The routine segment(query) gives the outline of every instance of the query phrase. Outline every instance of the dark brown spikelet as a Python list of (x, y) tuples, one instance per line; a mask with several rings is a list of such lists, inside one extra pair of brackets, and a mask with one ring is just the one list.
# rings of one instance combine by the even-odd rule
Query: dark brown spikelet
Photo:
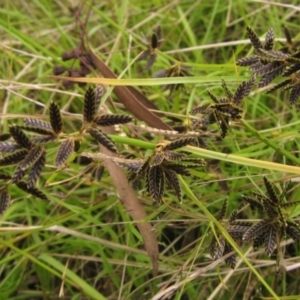
[(91, 176), (96, 182), (100, 182), (101, 179), (104, 172), (104, 166), (100, 165), (98, 165), (94, 167), (92, 171)]
[(123, 124), (128, 123), (133, 121), (133, 119), (132, 117), (127, 115), (109, 114), (104, 114), (106, 115), (101, 115), (94, 118), (93, 122), (99, 126), (110, 126), (118, 124)]
[(0, 159), (0, 166), (4, 166), (13, 165), (20, 162), (22, 160), (23, 160), (26, 155), (27, 155), (28, 151), (27, 149), (21, 149), (16, 151), (11, 154), (5, 156)]
[(277, 196), (276, 195), (276, 194), (272, 185), (265, 176), (264, 178), (263, 176), (264, 183), (267, 190), (268, 195), (270, 199), (273, 203), (278, 205), (279, 204), (279, 200)]
[(98, 109), (98, 107), (96, 107), (96, 98), (94, 89), (91, 87), (89, 87), (86, 91), (85, 93), (84, 100), (83, 119), (85, 123), (89, 123), (92, 121), (96, 114)]
[(54, 135), (46, 135), (48, 136), (44, 135), (46, 136), (38, 136), (34, 137), (31, 139), (30, 140), (33, 144), (37, 145), (41, 145), (49, 143), (54, 141), (58, 138)]
[(55, 103), (52, 101), (49, 108), (50, 122), (51, 126), (55, 134), (58, 135), (62, 130), (63, 125), (62, 122), (61, 114), (59, 108), (56, 103)]
[(41, 191), (35, 187), (32, 187), (28, 188), (27, 183), (24, 181), (18, 181), (20, 182), (16, 183), (17, 187), (26, 192), (40, 199), (44, 200), (48, 200), (47, 196)]
[(161, 202), (164, 190), (164, 187), (162, 186), (163, 182), (163, 178), (164, 174), (159, 166), (155, 166), (149, 168), (146, 180), (146, 183), (149, 194), (150, 194), (154, 201), (159, 203)]
[(243, 99), (249, 95), (253, 86), (255, 82), (255, 78), (254, 76), (248, 81), (243, 81), (238, 87), (233, 97), (233, 102), (234, 104), (239, 105)]
[(222, 236), (219, 236), (218, 239), (215, 237), (213, 237), (209, 247), (210, 254), (213, 260), (216, 260), (222, 257), (224, 252), (225, 244), (226, 241), (225, 240)]
[(261, 48), (263, 48), (263, 46), (259, 38), (253, 30), (248, 26), (246, 27), (247, 33), (247, 34), (255, 50), (257, 50)]
[(243, 240), (246, 241), (254, 240), (254, 239), (262, 234), (263, 234), (270, 230), (270, 220), (266, 219), (264, 219), (252, 226), (246, 231), (243, 237)]
[(7, 209), (9, 205), (10, 201), (10, 195), (8, 193), (7, 189), (2, 189), (0, 192), (0, 217), (2, 216)]
[(20, 149), (20, 147), (17, 143), (11, 142), (0, 142), (0, 152), (5, 153), (13, 152)]
[(182, 202), (182, 191), (179, 180), (176, 173), (172, 170), (166, 168), (164, 171), (165, 176), (167, 184), (167, 185), (173, 189), (179, 201)]
[(144, 51), (139, 55), (139, 56), (136, 61), (137, 61), (137, 62), (145, 59), (149, 57), (150, 55), (150, 50), (149, 49)]
[(18, 127), (20, 127), (20, 129), (31, 132), (38, 133), (38, 134), (51, 136), (53, 135), (53, 131), (50, 127), (50, 129), (47, 129), (35, 126), (22, 125)]
[(277, 232), (275, 228), (271, 225), (268, 232), (267, 233), (265, 237), (265, 251), (270, 257), (273, 252), (276, 246), (276, 238)]
[(60, 146), (55, 160), (55, 165), (56, 167), (60, 167), (63, 166), (74, 151), (75, 143), (73, 139), (68, 139), (64, 141), (63, 141)]
[(98, 109), (100, 105), (101, 100), (103, 93), (103, 87), (101, 85), (97, 85), (95, 89), (95, 100), (96, 114), (98, 111)]
[(275, 36), (273, 28), (270, 28), (267, 32), (265, 39), (264, 46), (263, 44), (264, 49), (268, 50), (272, 50), (274, 45), (275, 40)]
[(158, 54), (154, 53), (150, 55), (145, 67), (145, 69), (146, 71), (150, 69), (152, 67), (156, 60), (157, 56), (157, 55)]
[(172, 161), (176, 161), (176, 160), (178, 161), (183, 159), (187, 156), (186, 155), (185, 153), (181, 153), (169, 150), (165, 150), (164, 152), (164, 156), (165, 160)]
[(0, 172), (0, 180), (10, 180), (11, 179), (11, 175), (4, 173)]
[[(154, 49), (158, 47), (159, 45), (159, 39), (156, 33), (153, 33), (151, 39), (151, 47)], [(161, 33), (161, 30), (160, 31)]]
[(42, 154), (32, 167), (28, 175), (28, 179), (27, 186), (29, 188), (33, 187), (34, 185), (37, 181), (41, 174), (41, 172), (45, 165), (46, 161), (46, 153), (44, 149), (42, 153)]
[(9, 133), (4, 133), (6, 134), (1, 134), (0, 137), (0, 141), (4, 141), (8, 140), (11, 136), (11, 134)]
[[(226, 258), (225, 261), (232, 269), (234, 269), (236, 264), (236, 256), (237, 255), (233, 254), (232, 255)], [(223, 255), (227, 254), (233, 251), (233, 249), (230, 244), (226, 241), (225, 244), (224, 251)]]
[(181, 164), (177, 163), (179, 164), (173, 163), (168, 163), (167, 168), (170, 170), (172, 170), (179, 175), (187, 176), (187, 177), (191, 176), (191, 174), (187, 169), (187, 165)]
[(185, 138), (181, 138), (171, 142), (165, 146), (164, 145), (164, 150), (174, 150), (185, 146), (189, 144), (194, 144), (195, 142), (195, 138), (193, 137), (187, 137)]
[(19, 165), (20, 169), (25, 170), (26, 170), (36, 163), (43, 153), (44, 151), (43, 147), (39, 146), (34, 146), (36, 147), (31, 148), (25, 157), (20, 163)]
[(23, 148), (30, 149), (32, 145), (29, 139), (25, 134), (18, 126), (14, 125), (12, 126), (10, 126), (9, 129), (11, 135), (15, 141), (19, 146)]
[(155, 154), (153, 158), (150, 163), (149, 162), (150, 167), (161, 165), (165, 158), (164, 152), (160, 153)]
[(300, 95), (300, 82), (298, 85), (293, 88), (292, 88), (289, 98), (289, 103), (290, 105), (294, 105), (297, 101)]
[(104, 146), (109, 150), (114, 153), (117, 153), (117, 149), (114, 143), (109, 137), (108, 135), (107, 135), (99, 129), (91, 128), (86, 131), (96, 140), (96, 141)]
[(228, 204), (228, 200), (227, 197), (224, 201), (221, 209), (216, 216), (216, 220), (218, 220), (218, 221), (223, 219), (225, 216), (227, 209)]
[(295, 222), (291, 221), (287, 221), (286, 233), (296, 242), (300, 241), (300, 231), (299, 224), (298, 224)]
[(42, 129), (51, 130), (52, 132), (52, 127), (50, 123), (48, 122), (43, 121), (38, 119), (30, 118), (26, 118), (22, 120), (26, 126), (33, 127), (38, 127)]
[(13, 183), (17, 183), (18, 182), (25, 176), (26, 172), (26, 170), (22, 169), (19, 164), (14, 171), (13, 175), (12, 176), (11, 182)]
[(222, 77), (222, 87), (225, 93), (226, 97), (230, 100), (234, 99), (233, 98), (233, 94), (232, 93), (228, 88), (226, 83)]

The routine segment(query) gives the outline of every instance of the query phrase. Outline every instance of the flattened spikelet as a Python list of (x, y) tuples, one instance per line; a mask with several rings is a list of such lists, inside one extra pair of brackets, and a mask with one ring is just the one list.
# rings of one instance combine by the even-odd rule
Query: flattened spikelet
[(20, 149), (20, 147), (17, 143), (11, 142), (0, 142), (0, 152), (4, 153), (13, 152), (19, 149)]
[[(159, 43), (161, 43), (162, 37), (162, 31), (160, 26), (158, 25), (156, 29), (156, 35)], [(161, 44), (157, 45), (160, 46), (160, 45)]]
[(14, 173), (13, 173), (11, 182), (13, 183), (17, 183), (18, 182), (25, 176), (26, 172), (26, 170), (23, 170), (20, 166), (19, 164), (14, 171)]
[(38, 127), (44, 129), (48, 130), (47, 129), (52, 131), (52, 128), (50, 123), (48, 122), (43, 121), (38, 119), (31, 118), (27, 118), (23, 119), (23, 121), (24, 122), (26, 126), (34, 127)]
[(161, 202), (163, 193), (163, 189), (161, 185), (162, 184), (162, 180), (163, 174), (161, 169), (159, 166), (155, 166), (149, 168), (147, 176), (147, 181), (148, 191), (151, 196), (153, 199), (155, 201), (159, 203)]
[(284, 65), (281, 66), (269, 73), (264, 75), (263, 76), (260, 80), (258, 86), (259, 87), (263, 87), (267, 85), (275, 78), (281, 74), (284, 68)]
[[(225, 259), (225, 262), (233, 269), (235, 268), (236, 262), (236, 258), (235, 254), (234, 254), (230, 256)], [(223, 255), (230, 253), (230, 252), (234, 250), (233, 249), (230, 244), (229, 245), (227, 241), (226, 241), (224, 249), (224, 251)]]
[(125, 115), (111, 114), (108, 114), (104, 115), (98, 116), (92, 121), (96, 124), (100, 126), (110, 126), (118, 124), (123, 124), (128, 123), (133, 121), (133, 119), (131, 116)]
[(143, 51), (139, 56), (136, 61), (137, 62), (145, 59), (149, 57), (150, 55), (150, 51), (149, 49), (144, 51)]
[(216, 260), (222, 257), (224, 252), (225, 246), (225, 242), (226, 242), (224, 238), (222, 237), (218, 237), (218, 241), (214, 236), (210, 244), (209, 248), (210, 250), (210, 254), (213, 260)]
[(289, 76), (296, 72), (300, 70), (300, 63), (297, 63), (290, 66), (287, 66), (282, 73), (282, 76)]
[(289, 98), (289, 103), (290, 105), (294, 105), (297, 101), (300, 95), (300, 84), (292, 88)]
[(0, 180), (10, 180), (11, 179), (11, 175), (4, 173), (0, 172)]
[(163, 152), (161, 153), (159, 153), (155, 154), (149, 165), (150, 165), (150, 167), (161, 165), (165, 158), (165, 156)]
[(211, 106), (211, 104), (206, 104), (195, 108), (190, 111), (190, 113), (191, 115), (202, 114), (206, 113)]
[(11, 134), (7, 133), (3, 134), (0, 134), (0, 141), (4, 141), (8, 140), (11, 136)]
[(265, 243), (266, 236), (268, 235), (268, 232), (265, 232), (255, 238), (254, 240), (253, 238), (253, 247), (255, 250), (259, 248), (259, 247)]
[(222, 77), (222, 87), (224, 91), (227, 98), (231, 100), (233, 99), (233, 94), (229, 90), (226, 83)]
[(228, 201), (227, 197), (224, 201), (222, 206), (221, 209), (216, 216), (217, 221), (218, 220), (222, 220), (225, 216), (227, 209)]
[(44, 128), (36, 126), (22, 125), (23, 126), (19, 126), (21, 130), (22, 129), (26, 131), (37, 133), (42, 135), (46, 135), (51, 136), (53, 135), (53, 131), (52, 128)]
[(263, 44), (264, 49), (268, 50), (272, 50), (274, 45), (275, 37), (275, 36), (273, 28), (270, 28), (267, 33), (265, 39), (264, 46)]
[(27, 187), (30, 188), (34, 185), (40, 176), (41, 174), (41, 172), (45, 165), (46, 161), (46, 153), (43, 149), (43, 151), (40, 157), (35, 163), (30, 171), (28, 175), (28, 178)]
[(207, 90), (207, 92), (210, 97), (213, 101), (213, 102), (218, 103), (219, 103), (219, 101), (217, 97), (211, 92), (209, 91), (211, 90)]
[(242, 195), (242, 200), (246, 201), (246, 202), (255, 207), (261, 209), (263, 209), (263, 206), (261, 202), (257, 200), (247, 196)]
[(267, 94), (272, 92), (283, 87), (288, 86), (291, 82), (292, 81), (289, 77), (289, 79), (287, 79), (279, 83), (270, 89), (266, 92)]
[(153, 49), (157, 48), (159, 44), (158, 43), (158, 37), (156, 33), (153, 33), (151, 39), (151, 46)]
[(299, 225), (293, 222), (289, 221), (287, 221), (287, 224), (286, 233), (296, 242), (300, 241), (300, 232)]
[(19, 167), (23, 170), (25, 170), (32, 166), (36, 161), (40, 158), (44, 151), (42, 147), (40, 146), (36, 146), (32, 148), (31, 148), (23, 160), (20, 162)]
[(166, 160), (171, 161), (177, 160), (181, 160), (186, 157), (186, 154), (185, 153), (181, 153), (169, 150), (165, 150), (164, 152), (164, 156)]
[(270, 61), (274, 60), (275, 61), (284, 61), (290, 57), (290, 55), (282, 52), (281, 51), (271, 50), (260, 49), (258, 50), (263, 59), (266, 59)]
[(249, 228), (245, 233), (242, 240), (247, 241), (253, 240), (257, 237), (269, 231), (270, 227), (270, 221), (266, 219), (264, 219)]
[(259, 38), (253, 30), (248, 26), (246, 27), (247, 33), (247, 34), (252, 44), (255, 49), (256, 50), (260, 48), (263, 48), (263, 46), (260, 40), (259, 39)]
[(104, 172), (104, 166), (100, 165), (98, 165), (93, 169), (92, 174), (92, 178), (97, 182), (99, 182), (101, 179)]
[(172, 170), (178, 174), (180, 175), (187, 176), (187, 177), (191, 176), (191, 174), (187, 169), (187, 165), (172, 163), (168, 163), (167, 168), (168, 166), (168, 169)]
[(5, 156), (0, 159), (0, 166), (4, 166), (13, 165), (20, 162), (26, 156), (28, 152), (29, 151), (25, 149), (21, 149), (16, 151), (11, 154)]
[(56, 140), (58, 138), (54, 135), (49, 135), (45, 136), (39, 136), (35, 137), (30, 140), (33, 144), (38, 145), (46, 144)]
[(243, 99), (249, 95), (253, 86), (255, 82), (255, 78), (254, 76), (248, 81), (243, 81), (238, 87), (233, 97), (233, 102), (234, 104), (239, 105)]
[(10, 195), (9, 195), (7, 190), (5, 189), (4, 189), (0, 191), (0, 217), (2, 216), (7, 209), (9, 205), (10, 201)]
[(90, 87), (86, 90), (84, 98), (83, 121), (86, 123), (87, 123), (91, 122), (95, 116), (97, 112), (96, 101), (95, 92), (93, 88), (91, 87)]
[(75, 144), (73, 139), (68, 139), (64, 141), (63, 141), (60, 146), (55, 160), (55, 165), (56, 167), (60, 167), (64, 165), (69, 157), (70, 157), (74, 150)]
[(176, 173), (173, 171), (169, 169), (165, 169), (165, 176), (167, 183), (174, 191), (179, 201), (182, 202), (182, 191), (179, 180)]
[(56, 103), (52, 102), (51, 101), (49, 109), (50, 119), (50, 123), (53, 130), (56, 135), (58, 135), (62, 130), (63, 125), (62, 122), (61, 114), (59, 108)]
[(97, 112), (98, 111), (101, 100), (103, 93), (103, 87), (101, 85), (97, 85), (95, 89), (95, 100), (96, 114)]
[(241, 241), (245, 233), (249, 228), (249, 226), (237, 225), (232, 225), (227, 228), (226, 229), (229, 234), (230, 234), (233, 239), (237, 241)]
[(9, 129), (11, 135), (15, 141), (19, 146), (23, 148), (30, 149), (32, 145), (29, 139), (25, 134), (18, 126), (14, 125), (12, 126), (10, 126)]
[(276, 244), (276, 229), (271, 226), (265, 237), (265, 251), (270, 257), (273, 252), (275, 248)]
[(164, 147), (164, 150), (174, 150), (185, 146), (189, 144), (193, 144), (195, 142), (195, 138), (193, 137), (187, 137), (185, 138), (181, 138), (173, 141), (168, 144)]
[(243, 58), (237, 60), (236, 64), (239, 66), (250, 66), (258, 62), (258, 56), (254, 55), (251, 56)]
[(111, 139), (110, 139), (108, 135), (105, 134), (105, 133), (98, 129), (92, 128), (90, 128), (87, 132), (99, 143), (106, 147), (109, 150), (114, 153), (117, 153), (117, 149), (115, 145)]
[(145, 69), (146, 71), (150, 69), (155, 62), (157, 57), (157, 55), (158, 54), (154, 53), (150, 55), (145, 67)]
[(276, 194), (272, 185), (268, 180), (266, 177), (263, 178), (265, 186), (267, 190), (267, 193), (273, 203), (278, 204), (279, 204), (279, 200)]
[(22, 190), (34, 196), (43, 200), (48, 200), (47, 196), (41, 191), (38, 189), (34, 187), (30, 187), (30, 188), (27, 187), (27, 183), (23, 181), (19, 181), (19, 182), (15, 184)]

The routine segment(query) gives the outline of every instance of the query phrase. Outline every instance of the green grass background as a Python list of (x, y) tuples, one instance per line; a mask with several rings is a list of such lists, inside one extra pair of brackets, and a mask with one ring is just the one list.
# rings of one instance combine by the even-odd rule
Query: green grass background
[[(239, 123), (233, 125), (233, 132), (222, 141), (210, 143), (209, 151), (187, 147), (194, 155), (220, 160), (220, 171), (229, 188), (226, 192), (219, 185), (219, 177), (212, 171), (196, 170), (192, 179), (182, 179), (185, 200), (180, 204), (171, 192), (166, 193), (163, 205), (154, 207), (143, 189), (137, 193), (154, 227), (160, 246), (160, 258), (159, 275), (153, 279), (150, 259), (144, 249), (142, 238), (119, 199), (111, 180), (106, 173), (99, 184), (78, 176), (84, 167), (72, 162), (63, 172), (52, 175), (56, 170), (53, 163), (57, 148), (49, 147), (47, 154), (47, 167), (39, 184), (49, 194), (50, 202), (35, 199), (11, 187), (12, 203), (0, 221), (0, 299), (201, 299), (236, 299), (250, 299), (250, 295), (280, 299), (299, 299), (299, 246), (288, 244), (284, 265), (287, 271), (275, 276), (276, 257), (268, 258), (262, 250), (254, 251), (246, 245), (239, 250), (241, 257), (234, 271), (221, 261), (215, 264), (208, 255), (209, 237), (207, 233), (218, 210), (227, 196), (229, 200), (229, 211), (243, 206), (239, 196), (255, 191), (263, 191), (262, 175), (281, 184), (281, 188), (291, 178), (295, 183), (290, 199), (299, 200), (300, 191), (297, 187), (300, 170), (297, 164), (299, 148), (299, 110), (287, 104), (288, 93), (277, 92), (267, 95), (255, 88), (243, 105), (245, 109), (245, 120), (252, 128)], [(122, 79), (140, 79), (134, 84), (163, 111), (183, 119), (191, 108), (209, 101), (206, 89), (221, 95), (221, 77), (233, 92), (240, 81), (249, 77), (246, 69), (234, 66), (235, 60), (251, 53), (251, 48), (246, 40), (246, 24), (262, 37), (271, 26), (277, 38), (283, 38), (282, 27), (286, 25), (299, 40), (299, 2), (265, 1), (226, 0), (206, 1), (124, 1), (86, 1), (80, 17), (83, 21), (91, 4), (93, 8), (86, 28), (89, 45), (117, 75), (130, 65)], [(82, 109), (84, 89), (77, 86), (67, 91), (63, 89), (60, 82), (50, 77), (54, 65), (70, 66), (69, 62), (61, 62), (61, 53), (77, 47), (80, 31), (75, 15), (83, 1), (44, 1), (3, 1), (0, 10), (0, 133), (7, 132), (9, 123), (21, 124), (22, 117), (41, 117), (47, 119), (47, 107), (52, 99), (59, 105), (63, 113), (66, 131), (71, 133), (76, 130)], [(194, 68), (190, 71), (196, 79), (186, 78), (186, 92), (178, 92), (169, 100), (157, 84), (166, 84), (168, 79), (153, 82), (148, 85), (140, 78), (150, 78), (155, 71), (169, 66), (176, 61), (181, 61)], [(165, 41), (152, 71), (143, 71), (144, 62), (130, 64), (144, 48), (143, 35), (148, 37), (159, 23), (162, 28)], [(113, 139), (117, 142), (120, 150), (135, 153), (141, 157), (149, 155), (150, 150), (161, 137), (152, 138), (148, 144), (137, 138), (132, 139), (115, 135)], [(296, 156), (294, 161), (269, 145), (273, 144)], [(288, 212), (297, 218), (299, 206)], [(256, 218), (248, 209), (248, 218)], [(258, 133), (268, 142), (260, 139)]]

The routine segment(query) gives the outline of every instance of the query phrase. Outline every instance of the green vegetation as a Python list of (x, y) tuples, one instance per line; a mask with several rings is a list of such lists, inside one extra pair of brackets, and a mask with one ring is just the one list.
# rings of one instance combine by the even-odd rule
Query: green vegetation
[(0, 215), (0, 291), (1, 299), (175, 299), (207, 299), (299, 299), (299, 227), (300, 201), (299, 176), (300, 172), (298, 103), (300, 91), (299, 13), (298, 0), (286, 5), (279, 1), (151, 1), (40, 1), (7, 1), (0, 9), (1, 64), (0, 93)]

